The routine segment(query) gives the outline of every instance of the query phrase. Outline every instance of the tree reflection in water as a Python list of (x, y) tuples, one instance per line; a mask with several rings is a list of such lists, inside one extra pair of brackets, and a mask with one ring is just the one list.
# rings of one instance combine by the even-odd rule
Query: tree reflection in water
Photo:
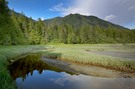
[(15, 79), (16, 83), (17, 89), (135, 89), (135, 78), (107, 78), (88, 76), (80, 74), (78, 75), (74, 75), (71, 73), (65, 71), (53, 66), (49, 65), (48, 64), (41, 61), (40, 55), (30, 55), (24, 58), (21, 58), (10, 65), (10, 72), (13, 78)]
[[(12, 75), (13, 79), (15, 79), (19, 77), (20, 77), (24, 80), (28, 75), (29, 73), (32, 77), (33, 74), (33, 71), (36, 70), (40, 73), (38, 74), (42, 74), (43, 70), (52, 70), (58, 72), (62, 72), (64, 71), (60, 69), (53, 66), (49, 65), (41, 60), (41, 58), (40, 60), (41, 56), (37, 54), (31, 54), (33, 55), (29, 55), (23, 58), (21, 58), (10, 65), (9, 70), (10, 68), (10, 74)], [(70, 74), (72, 74), (71, 72)]]

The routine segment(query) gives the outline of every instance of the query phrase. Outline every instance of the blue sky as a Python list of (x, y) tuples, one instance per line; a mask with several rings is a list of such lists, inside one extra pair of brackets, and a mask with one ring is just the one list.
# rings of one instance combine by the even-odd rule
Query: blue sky
[(36, 20), (39, 18), (43, 19), (47, 19), (52, 18), (59, 16), (65, 16), (72, 13), (73, 14), (78, 13), (80, 14), (90, 16), (88, 15), (93, 15), (110, 22), (124, 26), (133, 29), (131, 28), (135, 28), (135, 0), (6, 0), (10, 3), (8, 5), (10, 9), (13, 9), (17, 12), (23, 12), (26, 16), (31, 17)]
[(17, 12), (23, 12), (26, 16), (31, 17), (34, 19), (42, 18), (46, 19), (51, 18), (58, 16), (61, 16), (59, 12), (55, 12), (48, 10), (55, 5), (59, 4), (60, 3), (68, 3), (66, 2), (70, 0), (8, 0), (9, 4), (8, 5), (10, 9), (13, 9)]

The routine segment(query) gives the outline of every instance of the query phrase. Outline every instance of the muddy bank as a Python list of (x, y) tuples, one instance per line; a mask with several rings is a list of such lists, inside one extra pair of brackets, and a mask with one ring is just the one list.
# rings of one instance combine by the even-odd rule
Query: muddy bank
[(64, 70), (72, 72), (76, 74), (83, 74), (97, 77), (101, 77), (114, 78), (133, 78), (131, 77), (135, 78), (135, 73), (129, 73), (113, 70), (112, 70), (100, 67), (92, 66), (88, 65), (84, 65), (75, 63), (62, 61), (54, 59), (50, 59), (48, 58), (42, 57), (42, 60), (47, 63), (51, 65), (55, 66), (61, 69), (65, 69)]
[(108, 70), (104, 68), (97, 67), (91, 66), (79, 65), (74, 63), (66, 62), (58, 60), (51, 59), (45, 58), (39, 55), (33, 54), (35, 55), (29, 55), (25, 57), (23, 57), (17, 60), (10, 65), (10, 73), (13, 79), (15, 80), (17, 89), (134, 89), (135, 85), (135, 78), (131, 78), (133, 77), (133, 75), (122, 72), (120, 72), (112, 70)]

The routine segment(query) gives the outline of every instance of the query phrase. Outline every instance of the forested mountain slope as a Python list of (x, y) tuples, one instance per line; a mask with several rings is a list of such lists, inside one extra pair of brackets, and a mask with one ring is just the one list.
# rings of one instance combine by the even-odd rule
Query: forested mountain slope
[(77, 14), (71, 14), (67, 16), (63, 17), (58, 17), (56, 18), (43, 21), (40, 19), (37, 20), (39, 21), (36, 21), (31, 18), (29, 18), (22, 13), (17, 13), (14, 11), (9, 9), (5, 0), (1, 0), (3, 1), (0, 1), (0, 45), (9, 45), (28, 44), (38, 44), (57, 43), (74, 44), (78, 44), (105, 43), (135, 43), (135, 30), (131, 30), (115, 24), (105, 21), (94, 16), (85, 16)]
[(64, 17), (58, 17), (51, 19), (46, 20), (44, 21), (48, 24), (46, 25), (58, 24), (56, 25), (67, 24), (72, 25), (72, 27), (77, 28), (78, 28), (85, 26), (89, 26), (87, 25), (91, 26), (95, 26), (98, 25), (98, 26), (106, 28), (110, 26), (121, 29), (126, 29), (126, 28), (119, 25), (114, 24), (107, 21), (101, 19), (95, 16), (86, 16), (78, 14), (71, 14), (69, 15), (68, 15)]
[[(68, 43), (101, 43), (124, 43), (128, 42), (131, 43), (135, 42), (135, 35), (134, 37), (135, 31), (133, 30), (131, 30), (127, 28), (123, 27), (119, 25), (114, 24), (107, 21), (105, 21), (94, 16), (85, 16), (77, 14), (70, 14), (70, 15), (63, 17), (58, 17), (51, 19), (50, 19), (44, 21), (47, 25), (50, 29), (50, 27), (53, 28), (53, 31), (56, 32), (60, 30), (60, 31), (58, 35), (59, 37), (61, 32), (62, 34), (63, 32), (63, 37), (61, 38), (65, 39), (61, 42)], [(66, 42), (65, 40), (66, 38)]]

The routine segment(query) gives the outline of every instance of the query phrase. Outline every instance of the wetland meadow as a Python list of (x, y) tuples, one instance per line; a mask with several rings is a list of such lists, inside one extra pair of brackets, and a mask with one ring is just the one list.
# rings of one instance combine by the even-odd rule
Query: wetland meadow
[(0, 69), (1, 67), (0, 74), (0, 87), (2, 87), (2, 89), (7, 89), (7, 87), (10, 89), (16, 89), (14, 88), (21, 89), (44, 89), (42, 88), (51, 89), (64, 89), (62, 88), (69, 89), (91, 89), (89, 88), (96, 89), (130, 89), (134, 89), (135, 85), (134, 86), (135, 80), (135, 44), (125, 44), (127, 45), (119, 44), (79, 44), (71, 45), (60, 44), (56, 45), (39, 45), (31, 46), (33, 45), (23, 46), (0, 46), (1, 50), (0, 51)]

